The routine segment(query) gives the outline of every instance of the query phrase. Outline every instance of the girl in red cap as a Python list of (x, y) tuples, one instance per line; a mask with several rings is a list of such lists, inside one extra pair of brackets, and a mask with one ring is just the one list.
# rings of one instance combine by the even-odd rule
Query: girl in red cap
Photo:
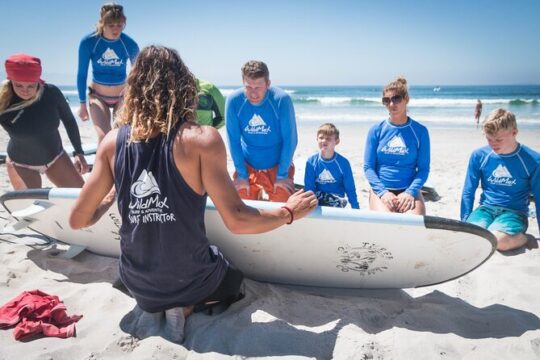
[[(8, 158), (6, 162), (9, 179), (14, 189), (38, 188), (42, 186), (41, 174), (46, 174), (50, 181), (58, 187), (82, 187), (84, 182), (81, 175), (88, 171), (88, 166), (84, 158), (78, 126), (65, 97), (57, 87), (51, 84), (47, 84), (40, 78), (42, 70), (40, 59), (26, 54), (16, 54), (11, 56), (6, 60), (5, 65), (7, 80), (0, 85), (0, 124), (8, 133), (10, 137), (7, 147)], [(58, 127), (61, 120), (64, 125), (69, 138), (74, 148), (74, 163), (64, 151)]]
[[(114, 114), (117, 111), (122, 101), (122, 93), (125, 86), (128, 60), (133, 63), (139, 51), (139, 47), (135, 41), (123, 32), (127, 20), (122, 6), (117, 4), (106, 4), (101, 7), (100, 14), (100, 19), (96, 26), (96, 31), (89, 34), (80, 41), (77, 85), (80, 103), (79, 116), (84, 121), (89, 119), (89, 111), (97, 134), (98, 142), (102, 140), (106, 133), (111, 130), (111, 108)], [(88, 101), (88, 107), (86, 96), (88, 71), (90, 61), (92, 65), (92, 81), (89, 88)]]

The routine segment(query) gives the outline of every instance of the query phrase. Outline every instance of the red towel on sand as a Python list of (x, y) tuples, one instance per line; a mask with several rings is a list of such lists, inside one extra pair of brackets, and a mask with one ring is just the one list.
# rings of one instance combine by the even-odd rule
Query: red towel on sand
[(66, 312), (66, 307), (57, 296), (47, 294), (39, 290), (33, 290), (24, 292), (1, 307), (0, 308), (0, 329), (4, 329), (16, 325), (13, 333), (16, 340), (23, 340), (41, 333), (46, 336), (65, 338), (75, 336), (75, 324), (83, 315), (78, 315), (68, 316)]

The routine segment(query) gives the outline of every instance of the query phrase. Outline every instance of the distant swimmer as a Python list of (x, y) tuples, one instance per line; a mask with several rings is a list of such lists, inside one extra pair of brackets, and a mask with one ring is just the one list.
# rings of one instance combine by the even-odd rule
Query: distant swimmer
[(382, 103), (386, 106), (389, 113), (389, 118), (375, 125), (369, 130), (365, 147), (364, 158), (364, 171), (371, 188), (369, 199), (369, 205), (371, 210), (425, 215), (425, 205), (421, 190), (428, 177), (430, 168), (430, 140), (427, 128), (407, 115), (407, 105), (409, 101), (407, 82), (404, 78), (399, 77), (387, 85), (383, 91)]
[[(5, 69), (8, 80), (0, 85), (0, 124), (6, 130), (10, 138), (7, 147), (7, 156), (6, 163), (8, 176), (14, 189), (41, 188), (42, 184), (41, 174), (45, 174), (52, 183), (59, 187), (82, 187), (84, 182), (81, 174), (88, 172), (88, 166), (84, 157), (78, 126), (64, 95), (55, 85), (48, 84), (41, 80), (42, 68), (40, 58), (25, 54), (16, 54), (9, 57), (5, 62)], [(58, 128), (61, 120), (74, 149), (74, 158), (72, 163), (69, 155), (64, 151), (60, 134)]]
[(480, 99), (478, 99), (476, 104), (474, 112), (474, 116), (476, 123), (476, 127), (478, 130), (479, 126), (479, 120), (481, 116), (482, 110), (482, 103)]
[[(518, 142), (516, 138), (518, 131), (516, 119), (514, 114), (504, 109), (496, 109), (491, 112), (483, 122), (482, 126), (488, 145), (475, 150), (470, 157), (461, 200), (461, 219), (480, 226), (492, 232), (497, 240), (497, 250), (506, 251), (521, 247), (527, 243), (526, 231), (528, 227), (528, 221), (530, 194), (534, 195), (535, 199), (540, 199), (540, 154), (532, 149)], [(480, 206), (474, 210), (475, 194), (479, 185), (481, 185)], [(536, 219), (540, 228), (540, 207), (537, 203), (536, 210)]]
[(70, 214), (70, 225), (74, 228), (85, 228), (97, 222), (115, 200), (111, 189), (116, 188), (118, 209), (122, 219), (120, 234), (121, 252), (119, 267), (121, 279), (137, 303), (136, 307), (122, 319), (119, 326), (122, 330), (139, 338), (160, 335), (177, 344), (184, 340), (185, 317), (216, 302), (226, 306), (241, 298), (243, 276), (207, 238), (204, 220), (208, 196), (212, 200), (227, 228), (234, 233), (260, 233), (269, 231), (302, 218), (316, 208), (317, 200), (313, 193), (300, 190), (289, 197), (288, 201), (270, 210), (256, 209), (248, 206), (240, 199), (227, 171), (227, 154), (222, 138), (215, 128), (195, 123), (198, 92), (195, 79), (176, 51), (164, 47), (150, 46), (142, 49), (128, 77), (124, 104), (118, 118), (119, 127), (106, 134), (97, 154), (94, 168)]
[(237, 90), (227, 97), (226, 108), (226, 127), (228, 136), (230, 153), (236, 170), (233, 176), (235, 186), (242, 199), (261, 200), (263, 189), (270, 201), (285, 202), (294, 191), (294, 166), (292, 161), (298, 139), (295, 114), (292, 99), (284, 90), (271, 85), (268, 67), (264, 62), (251, 60), (242, 66), (242, 79), (244, 87)]
[(101, 7), (100, 14), (100, 19), (96, 26), (96, 31), (84, 37), (80, 42), (78, 64), (77, 86), (80, 103), (79, 116), (85, 122), (89, 117), (86, 97), (87, 83), (87, 75), (90, 61), (92, 65), (92, 81), (89, 89), (89, 106), (90, 116), (96, 130), (99, 143), (111, 128), (111, 108), (114, 115), (122, 103), (122, 96), (125, 85), (128, 60), (133, 63), (139, 51), (137, 43), (130, 37), (123, 32), (126, 24), (126, 17), (120, 4), (106, 4)]

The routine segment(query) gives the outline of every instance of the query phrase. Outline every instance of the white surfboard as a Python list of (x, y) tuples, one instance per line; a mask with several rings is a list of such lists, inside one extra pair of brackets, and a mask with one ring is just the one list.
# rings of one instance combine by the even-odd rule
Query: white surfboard
[[(250, 235), (233, 235), (226, 229), (213, 203), (208, 200), (205, 222), (209, 241), (220, 248), (224, 255), (248, 277), (256, 280), (297, 285), (346, 288), (404, 288), (431, 285), (451, 280), (466, 274), (482, 264), (494, 253), (496, 243), (492, 234), (486, 230), (474, 225), (455, 220), (426, 216), (382, 213), (360, 210), (319, 207), (306, 218), (264, 234)], [(72, 230), (68, 224), (69, 211), (81, 190), (53, 188), (9, 192), (0, 197), (0, 201), (16, 220), (7, 225), (4, 232), (27, 227), (40, 233), (76, 247), (74, 253), (83, 249), (107, 256), (119, 256), (120, 250), (119, 228), (121, 224), (118, 211), (114, 205), (96, 225), (80, 230)], [(246, 202), (257, 208), (270, 209), (282, 204), (258, 201)]]

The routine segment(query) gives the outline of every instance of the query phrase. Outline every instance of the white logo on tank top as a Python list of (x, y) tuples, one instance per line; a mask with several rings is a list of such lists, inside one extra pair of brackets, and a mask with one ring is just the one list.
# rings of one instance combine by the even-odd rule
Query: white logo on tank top
[(511, 186), (516, 184), (516, 180), (514, 179), (512, 175), (507, 168), (507, 167), (500, 163), (488, 178), (489, 182), (494, 185)]
[(148, 223), (156, 222), (160, 223), (176, 221), (175, 214), (169, 211), (169, 207), (167, 203), (167, 197), (162, 197), (158, 184), (151, 171), (144, 169), (136, 181), (131, 185), (130, 190), (131, 195), (135, 198), (135, 201), (130, 200), (128, 217), (131, 224)]
[(324, 169), (319, 175), (317, 179), (317, 182), (321, 184), (324, 184), (335, 183), (336, 181), (332, 174), (331, 173), (328, 169)]
[(255, 113), (248, 123), (248, 125), (244, 128), (244, 132), (254, 135), (265, 135), (271, 132), (271, 127), (266, 125), (266, 123), (260, 115), (256, 114)]
[(107, 48), (107, 50), (101, 55), (100, 59), (98, 59), (97, 63), (102, 66), (108, 66), (115, 67), (122, 66), (123, 64), (123, 60), (117, 55), (113, 49), (109, 48)]
[(386, 154), (399, 155), (406, 155), (410, 152), (406, 145), (401, 135), (397, 134), (381, 149), (382, 152)]

